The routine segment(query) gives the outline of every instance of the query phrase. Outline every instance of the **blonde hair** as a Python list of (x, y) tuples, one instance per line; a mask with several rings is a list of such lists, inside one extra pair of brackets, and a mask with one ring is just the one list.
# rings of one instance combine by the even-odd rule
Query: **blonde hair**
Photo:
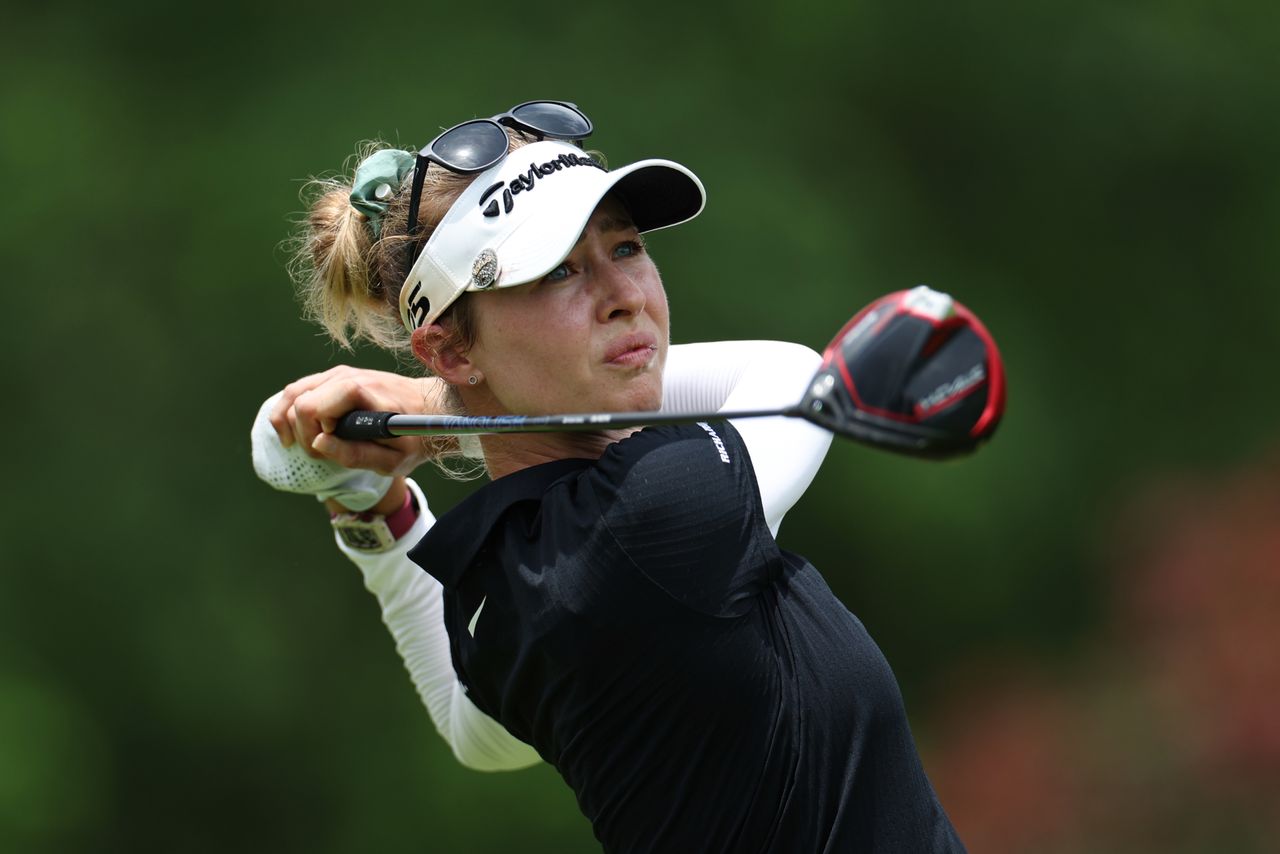
[[(424, 243), (475, 176), (457, 174), (433, 163), (426, 173), (418, 210), (419, 236), (416, 241), (407, 236), (411, 175), (397, 188), (382, 217), (377, 238), (367, 216), (350, 205), (357, 165), (376, 151), (392, 147), (383, 140), (363, 143), (338, 176), (310, 178), (301, 192), (307, 210), (287, 244), (290, 258), (288, 269), (307, 317), (318, 322), (333, 341), (350, 351), (361, 339), (396, 355), (402, 364), (427, 368), (411, 356), (411, 337), (399, 315), (399, 299), (413, 243)], [(423, 439), (432, 446), (431, 458), (443, 475), (454, 480), (469, 480), (484, 473), (484, 462), (464, 457), (459, 442)], [(439, 318), (448, 330), (443, 346), (457, 346), (467, 351), (475, 342), (476, 331), (471, 302), (464, 293)], [(458, 415), (466, 412), (456, 388), (448, 386), (443, 406)], [(517, 131), (507, 128), (509, 153), (533, 141)]]
[[(333, 341), (348, 350), (361, 339), (404, 358), (410, 351), (410, 336), (399, 318), (399, 298), (412, 245), (418, 243), (407, 236), (411, 177), (394, 194), (380, 224), (380, 236), (376, 239), (367, 216), (350, 205), (355, 167), (375, 151), (392, 147), (383, 141), (364, 142), (354, 158), (349, 160), (340, 176), (311, 178), (301, 192), (307, 211), (290, 243), (289, 270), (307, 317), (319, 323)], [(418, 213), (420, 241), (424, 243), (475, 176), (456, 174), (433, 163), (426, 173)], [(467, 348), (475, 341), (469, 301), (464, 294), (441, 317), (452, 324), (452, 337)], [(532, 141), (518, 131), (507, 128), (510, 152)]]

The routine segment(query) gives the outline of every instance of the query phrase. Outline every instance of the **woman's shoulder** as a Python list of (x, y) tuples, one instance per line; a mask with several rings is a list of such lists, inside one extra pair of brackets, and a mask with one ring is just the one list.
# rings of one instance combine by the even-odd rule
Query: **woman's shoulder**
[(763, 518), (757, 487), (745, 445), (731, 424), (722, 420), (695, 424), (648, 428), (610, 447), (597, 464), (581, 474), (584, 497), (594, 502), (602, 519), (619, 538), (635, 537), (647, 541), (652, 535), (710, 537), (717, 532), (730, 531), (737, 537)]
[[(737, 431), (730, 422), (722, 420), (710, 420), (696, 423), (647, 427), (608, 447), (600, 462), (604, 468), (629, 467), (646, 464), (659, 465), (683, 464), (698, 468), (734, 465), (734, 451), (740, 451), (745, 458), (745, 448)], [(749, 463), (744, 457), (740, 462)]]
[(714, 498), (719, 493), (737, 493), (748, 487), (754, 489), (754, 475), (745, 446), (735, 428), (728, 421), (707, 421), (697, 423), (646, 428), (610, 446), (592, 469), (593, 476), (625, 493), (634, 500), (662, 502), (678, 498), (691, 490), (704, 493), (706, 498)]
[(673, 598), (702, 613), (725, 615), (771, 578), (778, 552), (765, 520), (746, 448), (729, 422), (711, 421), (676, 427), (649, 428), (613, 446), (593, 469), (580, 475), (593, 497), (602, 525), (645, 577)]

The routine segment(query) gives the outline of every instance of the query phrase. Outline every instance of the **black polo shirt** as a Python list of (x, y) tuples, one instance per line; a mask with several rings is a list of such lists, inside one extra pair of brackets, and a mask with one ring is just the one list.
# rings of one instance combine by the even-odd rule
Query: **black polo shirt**
[(600, 460), (563, 460), (525, 469), (488, 484), (441, 518), (409, 555), (445, 586), (445, 617), (455, 669), (475, 704), (540, 753), (566, 779), (605, 850), (612, 852), (918, 852), (963, 850), (922, 769), (894, 677), (877, 646), (805, 558), (780, 550), (767, 528), (747, 450), (730, 423), (649, 428), (610, 446)]

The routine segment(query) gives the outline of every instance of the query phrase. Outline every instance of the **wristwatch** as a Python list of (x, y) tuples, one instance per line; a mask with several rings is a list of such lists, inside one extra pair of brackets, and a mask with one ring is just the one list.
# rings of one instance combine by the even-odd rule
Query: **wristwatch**
[(369, 512), (356, 513), (352, 512), (331, 514), (331, 525), (344, 544), (353, 550), (368, 553), (380, 553), (390, 550), (402, 536), (410, 530), (420, 513), (412, 489), (406, 489), (405, 501), (399, 509), (386, 515)]

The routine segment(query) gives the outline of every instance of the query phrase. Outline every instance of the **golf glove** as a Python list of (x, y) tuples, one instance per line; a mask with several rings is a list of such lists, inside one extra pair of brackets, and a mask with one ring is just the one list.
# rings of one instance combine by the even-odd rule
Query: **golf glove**
[(275, 489), (287, 492), (315, 495), (320, 502), (332, 499), (353, 511), (360, 512), (376, 505), (390, 488), (393, 477), (370, 471), (345, 468), (331, 461), (310, 457), (299, 442), (285, 449), (268, 416), (283, 393), (277, 393), (263, 403), (251, 430), (252, 459), (255, 471), (259, 478)]

